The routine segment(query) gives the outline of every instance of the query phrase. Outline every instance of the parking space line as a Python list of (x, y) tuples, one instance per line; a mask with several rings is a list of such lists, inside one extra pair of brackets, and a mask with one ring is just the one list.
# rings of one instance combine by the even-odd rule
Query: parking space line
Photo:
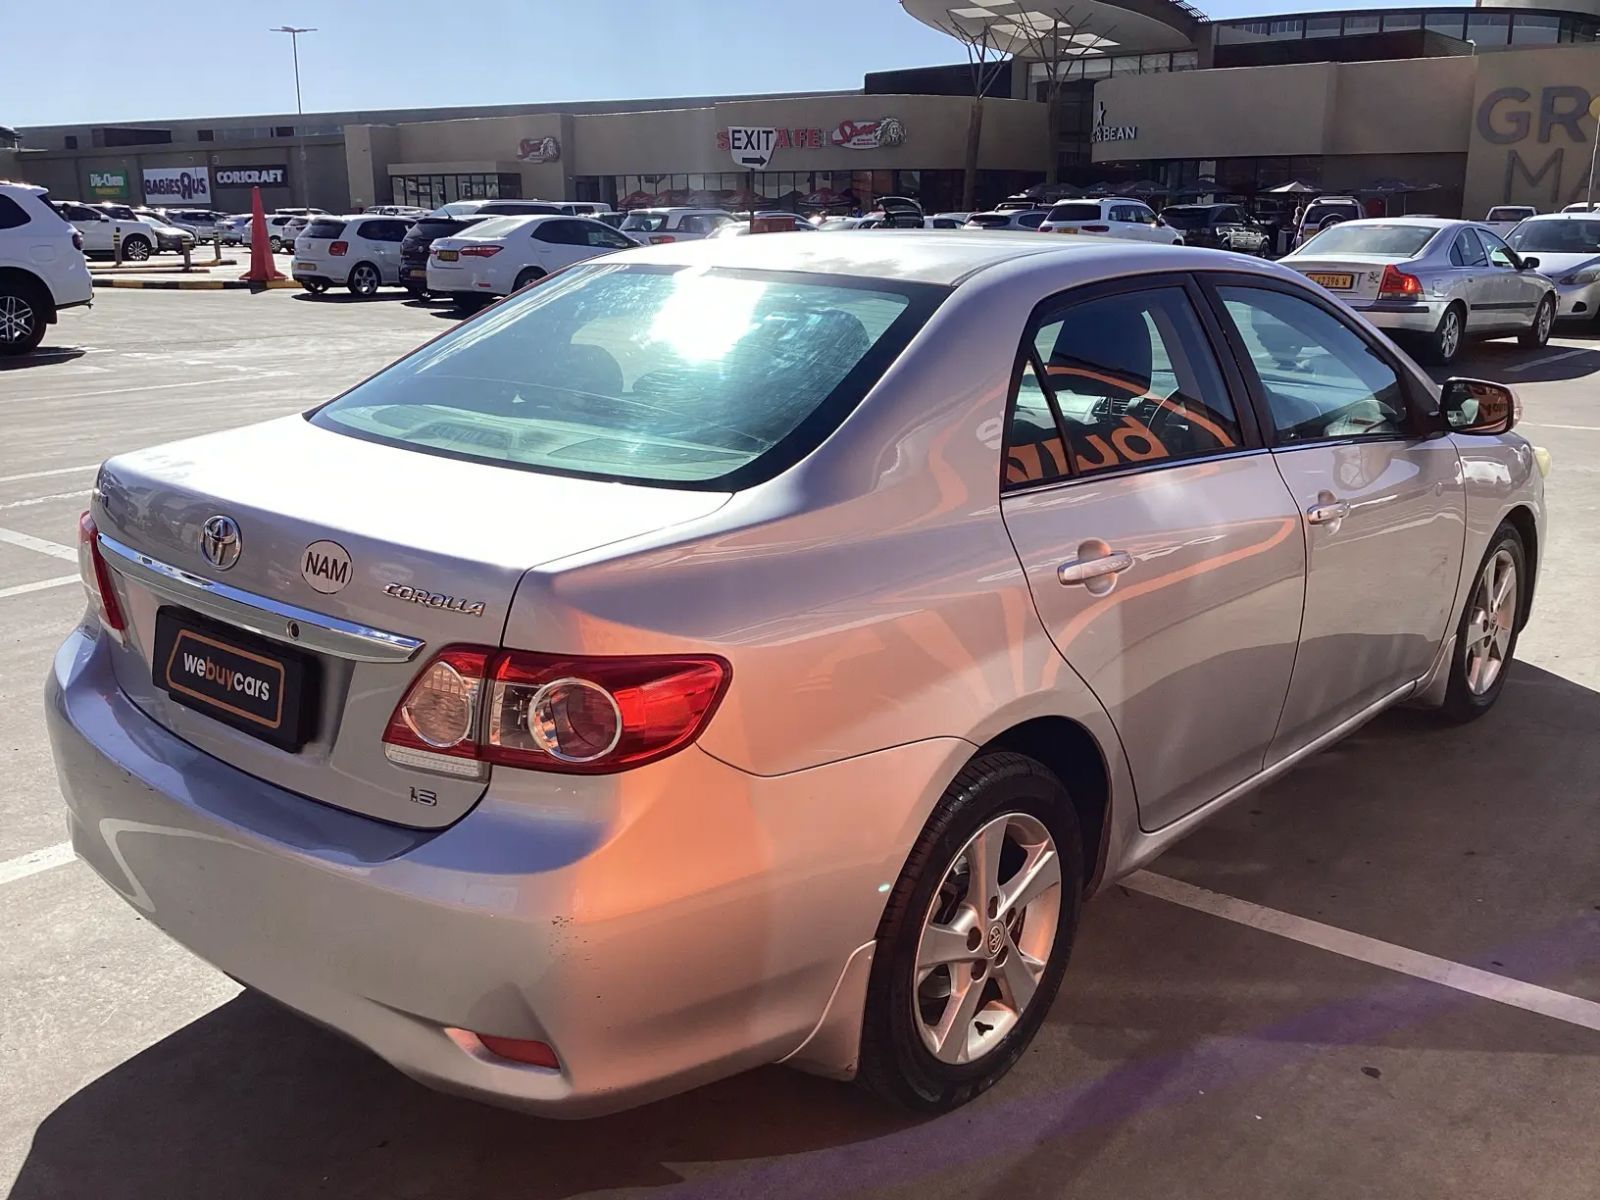
[(116, 388), (105, 390), (64, 392), (55, 396), (38, 396), (7, 398), (7, 402), (48, 402), (54, 400), (75, 400), (86, 398), (121, 395), (125, 394), (201, 386), (225, 387), (237, 380), (218, 380), (205, 380), (183, 381), (163, 384)]
[(1520, 425), (1524, 427), (1573, 431), (1600, 432), (1600, 426), (1587, 425), (1554, 424), (1539, 422), (1521, 422)]
[(1148, 871), (1138, 871), (1119, 882), (1128, 889), (1339, 955), (1592, 1030), (1600, 1031), (1600, 1004), (1591, 1001), (1437, 957), (1242, 900)]
[(30, 472), (5, 476), (0, 476), (0, 485), (9, 483), (94, 470), (98, 468), (99, 463), (92, 463), (60, 468)]
[(80, 582), (80, 577), (76, 575), (70, 575), (0, 588), (0, 599), (8, 598)]
[(74, 860), (75, 856), (70, 842), (62, 842), (0, 863), (0, 886), (67, 864)]
[(77, 549), (6, 528), (0, 528), (0, 543), (5, 543), (51, 556), (73, 562), (77, 562)]
[(67, 492), (51, 494), (6, 502), (0, 502), (0, 510), (27, 507), (63, 499), (70, 499), (90, 494), (91, 489), (85, 488)]
[(1555, 363), (1569, 358), (1588, 353), (1587, 348), (1575, 348), (1556, 354), (1529, 360), (1524, 362), (1507, 366), (1503, 368), (1506, 372), (1518, 372)]

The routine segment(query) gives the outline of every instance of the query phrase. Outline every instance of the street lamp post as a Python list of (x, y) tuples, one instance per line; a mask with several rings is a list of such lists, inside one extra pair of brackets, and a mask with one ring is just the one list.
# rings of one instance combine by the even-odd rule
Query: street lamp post
[(305, 141), (303, 122), (303, 111), (298, 63), (298, 35), (317, 31), (314, 27), (292, 27), (285, 25), (268, 31), (290, 34), (293, 56), (297, 114), (297, 123), (296, 127), (299, 167), (298, 176), (300, 181), (298, 190), (303, 207), (309, 207)]

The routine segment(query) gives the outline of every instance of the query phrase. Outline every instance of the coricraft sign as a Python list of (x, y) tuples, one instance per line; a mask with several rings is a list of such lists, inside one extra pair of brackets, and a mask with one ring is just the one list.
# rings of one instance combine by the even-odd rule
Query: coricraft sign
[(176, 168), (146, 168), (143, 172), (143, 185), (146, 201), (157, 202), (179, 200), (189, 203), (210, 204), (211, 198), (209, 168), (201, 166)]
[(96, 199), (125, 200), (129, 198), (127, 172), (122, 170), (113, 171), (90, 171), (88, 177), (90, 194)]
[(1138, 126), (1133, 124), (1117, 125), (1108, 123), (1106, 119), (1106, 104), (1102, 101), (1095, 105), (1095, 119), (1092, 131), (1092, 139), (1093, 143), (1128, 141), (1136, 140), (1138, 134)]
[(287, 167), (281, 164), (267, 165), (249, 165), (216, 167), (215, 186), (220, 187), (288, 187)]

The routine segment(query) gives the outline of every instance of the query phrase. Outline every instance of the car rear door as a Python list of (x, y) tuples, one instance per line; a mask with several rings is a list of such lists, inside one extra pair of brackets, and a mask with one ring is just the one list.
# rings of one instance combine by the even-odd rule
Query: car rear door
[(1461, 292), (1470, 307), (1466, 328), (1475, 331), (1505, 327), (1514, 321), (1505, 308), (1505, 297), (1475, 231), (1465, 227), (1458, 230), (1450, 247), (1450, 260)]
[(1464, 498), (1461, 462), (1451, 439), (1438, 435), (1436, 402), (1420, 380), (1377, 339), (1315, 294), (1285, 282), (1252, 276), (1214, 276), (1205, 285), (1226, 325), (1275, 463), (1293, 496), (1307, 563), (1304, 614), (1292, 681), (1268, 762), (1276, 762), (1427, 674), (1448, 628), (1463, 554)]
[(1256, 432), (1240, 373), (1216, 351), (1217, 326), (1193, 282), (1167, 274), (1063, 293), (1038, 308), (1020, 350), (1002, 479), (1001, 511), (1027, 576), (1039, 616), (1060, 653), (1106, 707), (1130, 761), (1144, 828), (1165, 826), (1261, 770), (1290, 683), (1303, 604), (1304, 545), (1295, 504)]
[(398, 284), (400, 280), (400, 249), (407, 227), (404, 221), (393, 218), (383, 218), (362, 221), (356, 234), (368, 243), (366, 248), (370, 259), (378, 265), (382, 282), (386, 284)]

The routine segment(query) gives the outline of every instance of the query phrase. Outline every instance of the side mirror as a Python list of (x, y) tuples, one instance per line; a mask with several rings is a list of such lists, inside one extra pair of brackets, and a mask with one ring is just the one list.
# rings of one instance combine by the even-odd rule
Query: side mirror
[(1539, 268), (1540, 264), (1539, 258), (1535, 257), (1521, 257), (1520, 261), (1523, 269), (1534, 270)]
[(1450, 432), (1489, 435), (1511, 432), (1521, 417), (1521, 401), (1511, 387), (1483, 380), (1455, 377), (1447, 380), (1442, 389), (1442, 410)]

